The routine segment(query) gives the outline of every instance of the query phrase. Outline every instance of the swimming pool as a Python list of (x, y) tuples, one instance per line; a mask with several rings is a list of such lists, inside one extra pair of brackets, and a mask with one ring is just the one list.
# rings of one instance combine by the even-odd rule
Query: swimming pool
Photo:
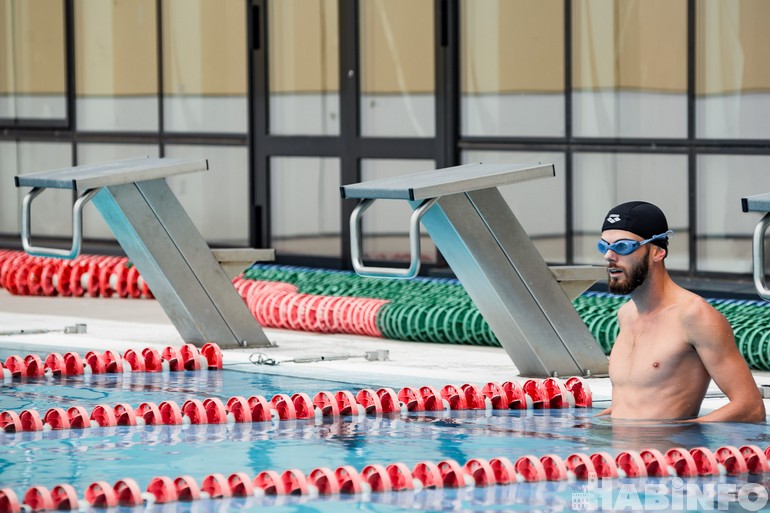
[[(268, 469), (280, 473), (294, 468), (308, 475), (313, 469), (349, 466), (359, 470), (374, 464), (387, 465), (399, 462), (411, 469), (422, 462), (489, 460), (506, 456), (511, 462), (530, 454), (535, 456), (606, 452), (614, 456), (624, 450), (658, 449), (755, 445), (765, 449), (770, 437), (765, 425), (720, 424), (646, 425), (614, 423), (594, 416), (597, 410), (586, 408), (559, 409), (435, 411), (345, 416), (230, 424), (118, 426), (0, 434), (0, 488), (11, 488), (20, 493), (35, 485), (50, 489), (63, 482), (72, 485), (80, 498), (90, 484), (100, 480), (111, 484), (128, 477), (135, 480), (143, 490), (157, 476), (190, 476), (200, 484), (205, 475), (243, 472), (251, 478)], [(311, 495), (250, 497), (153, 504), (150, 509), (168, 511), (229, 510), (258, 511), (411, 511), (568, 511), (572, 509), (634, 509), (634, 499), (623, 500), (624, 486), (637, 490), (635, 500), (660, 506), (666, 496), (671, 510), (678, 490), (688, 490), (696, 505), (683, 509), (717, 510), (719, 496), (728, 509), (742, 510), (741, 504), (723, 496), (751, 482), (762, 487), (763, 475), (744, 475), (689, 478), (680, 482), (671, 477), (649, 478), (642, 482), (670, 490), (667, 496), (645, 491), (639, 479), (613, 479), (610, 484), (579, 481), (537, 482), (502, 485), (315, 497)], [(5, 382), (0, 397), (0, 411), (80, 406), (90, 409), (100, 404), (182, 401), (216, 397), (224, 401), (233, 396), (306, 393), (311, 397), (323, 390), (352, 389), (348, 383), (225, 370), (50, 377)], [(360, 383), (358, 389), (385, 387), (388, 383)]]

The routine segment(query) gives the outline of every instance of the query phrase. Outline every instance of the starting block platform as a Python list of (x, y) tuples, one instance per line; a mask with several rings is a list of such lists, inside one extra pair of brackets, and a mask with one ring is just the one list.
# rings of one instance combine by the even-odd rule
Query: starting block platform
[[(569, 301), (607, 274), (603, 266), (572, 266), (549, 268), (498, 190), (499, 186), (555, 176), (553, 164), (514, 165), (478, 163), (342, 186), (341, 197), (360, 199), (350, 219), (352, 265), (359, 274), (378, 277), (411, 278), (417, 276), (420, 266), (420, 223), (425, 228), (518, 369), (522, 376), (590, 376), (607, 375), (608, 359)], [(365, 210), (377, 199), (406, 200), (413, 209), (410, 224), (410, 244), (411, 260), (408, 268), (368, 267), (363, 263), (361, 218)]]
[[(215, 342), (223, 348), (271, 346), (269, 340), (233, 286), (220, 260), (232, 275), (234, 267), (244, 268), (258, 260), (274, 260), (273, 249), (248, 249), (216, 250), (216, 257), (167, 184), (165, 178), (176, 174), (208, 170), (208, 161), (164, 158), (140, 158), (95, 165), (87, 165), (15, 176), (16, 187), (32, 187), (22, 201), (22, 246), (31, 255), (72, 259), (79, 254), (82, 241), (82, 211), (88, 201), (93, 203), (185, 342), (201, 346), (208, 342)], [(46, 188), (70, 189), (79, 194), (73, 205), (72, 247), (68, 250), (33, 246), (30, 239), (31, 203)]]

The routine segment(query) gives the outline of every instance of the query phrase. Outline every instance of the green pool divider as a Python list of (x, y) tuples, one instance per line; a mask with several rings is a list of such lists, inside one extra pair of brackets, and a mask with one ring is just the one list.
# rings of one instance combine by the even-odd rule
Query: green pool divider
[[(316, 268), (257, 264), (243, 273), (246, 278), (267, 281), (279, 281), (295, 285), (300, 293), (331, 296), (362, 297), (388, 300), (376, 313), (376, 326), (385, 338), (414, 341), (473, 345), (500, 346), (498, 341), (460, 283), (453, 279), (418, 278), (411, 280), (397, 280), (363, 277), (348, 271), (321, 270)], [(727, 318), (733, 328), (738, 348), (753, 370), (770, 370), (770, 304), (757, 300), (720, 299), (707, 300)], [(604, 352), (609, 354), (619, 331), (617, 311), (629, 298), (598, 292), (586, 292), (573, 301), (574, 307)]]

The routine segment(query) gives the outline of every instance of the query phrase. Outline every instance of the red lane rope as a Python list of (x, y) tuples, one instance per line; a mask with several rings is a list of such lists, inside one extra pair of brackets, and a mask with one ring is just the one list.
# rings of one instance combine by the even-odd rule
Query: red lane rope
[(179, 405), (170, 399), (159, 404), (144, 402), (135, 407), (122, 403), (110, 406), (102, 404), (95, 406), (89, 414), (84, 407), (52, 408), (43, 414), (33, 409), (23, 410), (19, 413), (9, 410), (0, 412), (0, 428), (7, 432), (76, 429), (96, 427), (151, 425), (209, 424), (263, 422), (274, 420), (289, 420), (356, 415), (453, 410), (472, 410), (587, 407), (592, 406), (592, 395), (585, 381), (574, 376), (564, 382), (556, 378), (530, 379), (521, 384), (511, 381), (500, 384), (490, 382), (481, 387), (473, 384), (446, 385), (439, 390), (431, 386), (403, 388), (397, 393), (391, 388), (363, 389), (355, 393), (345, 390), (335, 392), (320, 391), (312, 398), (306, 393), (276, 394), (269, 400), (259, 395), (249, 397), (233, 396), (224, 403), (219, 398), (190, 399)]
[(222, 351), (216, 343), (208, 343), (199, 348), (189, 343), (179, 347), (168, 346), (160, 352), (156, 348), (148, 347), (142, 350), (129, 349), (121, 356), (117, 353), (109, 350), (102, 353), (91, 351), (87, 352), (84, 357), (74, 351), (63, 354), (54, 352), (46, 355), (44, 359), (35, 354), (29, 354), (23, 358), (18, 355), (8, 355), (4, 364), (0, 360), (0, 374), (7, 379), (36, 378), (47, 376), (140, 372), (160, 372), (164, 370), (177, 371), (193, 371), (222, 368)]
[[(482, 487), (530, 482), (600, 479), (624, 477), (685, 477), (723, 475), (762, 474), (769, 471), (770, 446), (763, 450), (753, 444), (740, 447), (723, 446), (714, 451), (704, 447), (689, 449), (674, 447), (663, 453), (656, 449), (620, 452), (614, 458), (606, 453), (573, 453), (564, 458), (553, 453), (542, 456), (524, 455), (514, 462), (503, 456), (490, 459), (472, 458), (462, 465), (452, 459), (419, 462), (411, 468), (400, 462), (384, 465), (375, 463), (367, 465), (359, 471), (347, 464), (334, 470), (327, 467), (314, 468), (307, 475), (297, 468), (282, 471), (266, 470), (257, 473), (253, 479), (243, 472), (235, 472), (228, 476), (218, 473), (206, 475), (200, 485), (193, 477), (186, 475), (173, 479), (167, 476), (153, 477), (143, 493), (133, 478), (120, 479), (112, 486), (103, 481), (92, 482), (85, 491), (83, 500), (92, 507), (137, 506), (145, 501), (159, 503), (257, 495), (316, 495), (349, 494), (473, 486)], [(79, 509), (79, 502), (72, 485), (60, 484), (50, 491), (42, 486), (32, 486), (24, 493), (22, 503), (11, 488), (0, 488), (0, 513), (21, 513), (23, 504), (35, 511)]]
[(70, 260), (32, 256), (21, 251), (7, 250), (0, 250), (0, 287), (6, 288), (11, 294), (18, 295), (74, 296), (107, 297), (113, 296), (137, 298), (142, 297), (150, 299), (154, 297), (137, 270), (126, 257), (99, 255), (82, 255)]
[[(135, 266), (125, 257), (97, 255), (83, 255), (71, 260), (32, 256), (20, 251), (0, 250), (0, 285), (15, 295), (76, 296), (138, 298), (150, 298), (154, 297)], [(354, 334), (368, 336), (383, 337), (376, 324), (378, 311), (388, 300), (355, 297), (321, 296), (298, 293), (296, 286), (287, 283), (252, 280), (240, 276), (231, 281), (251, 312), (262, 326), (312, 332)]]

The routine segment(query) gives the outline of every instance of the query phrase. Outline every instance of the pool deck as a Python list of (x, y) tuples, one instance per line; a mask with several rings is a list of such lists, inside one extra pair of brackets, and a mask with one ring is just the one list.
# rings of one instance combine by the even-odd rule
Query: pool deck
[[(277, 374), (358, 384), (363, 383), (394, 387), (474, 383), (481, 385), (490, 381), (524, 380), (502, 348), (400, 341), (361, 336), (320, 334), (273, 329), (264, 329), (274, 348), (248, 348), (224, 351), (223, 365), (234, 370)], [(0, 289), (0, 347), (15, 346), (21, 356), (31, 353), (44, 354), (55, 346), (84, 353), (89, 350), (114, 350), (122, 353), (129, 348), (139, 349), (153, 345), (161, 351), (166, 345), (181, 346), (184, 342), (157, 301), (144, 299), (117, 299), (12, 296), (5, 289)], [(599, 377), (588, 380), (596, 408), (610, 405), (611, 385), (608, 378)], [(702, 409), (702, 413), (715, 409), (727, 402), (722, 393), (712, 383)], [(386, 350), (389, 359), (370, 361), (364, 358), (365, 353)], [(770, 386), (770, 373), (753, 371), (757, 384)], [(63, 333), (64, 328), (77, 324), (86, 324), (86, 333)], [(277, 365), (253, 364), (260, 355), (281, 363)], [(307, 363), (288, 362), (294, 358), (314, 360)], [(766, 407), (770, 413), (770, 399), (765, 399)], [(36, 330), (51, 330), (44, 333), (28, 333)]]

